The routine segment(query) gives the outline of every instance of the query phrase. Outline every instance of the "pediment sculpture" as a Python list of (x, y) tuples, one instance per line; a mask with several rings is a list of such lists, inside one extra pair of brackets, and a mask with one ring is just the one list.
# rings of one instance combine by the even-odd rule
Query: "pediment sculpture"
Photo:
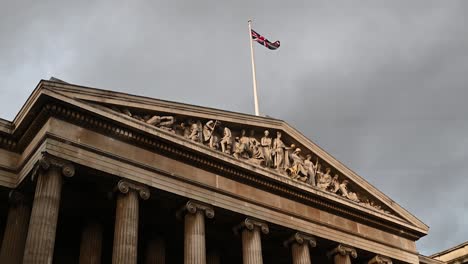
[(389, 214), (390, 212), (361, 192), (343, 175), (336, 170), (332, 174), (332, 166), (320, 160), (318, 156), (308, 150), (303, 151), (296, 142), (284, 142), (282, 131), (264, 130), (260, 132), (253, 129), (247, 129), (237, 124), (236, 130), (217, 120), (206, 120), (193, 117), (178, 117), (170, 115), (141, 113), (137, 111), (133, 112), (129, 109), (112, 106), (112, 110), (128, 116), (157, 128), (167, 131), (196, 143), (205, 145), (211, 149), (222, 152), (235, 158), (273, 171), (291, 179), (321, 190), (337, 195), (364, 206)]

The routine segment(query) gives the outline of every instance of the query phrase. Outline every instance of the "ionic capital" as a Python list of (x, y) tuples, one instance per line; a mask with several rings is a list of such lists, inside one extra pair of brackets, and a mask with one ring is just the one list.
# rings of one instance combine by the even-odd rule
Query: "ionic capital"
[(247, 218), (238, 225), (233, 228), (233, 232), (237, 235), (241, 230), (246, 229), (251, 231), (255, 229), (256, 227), (260, 229), (263, 234), (268, 234), (269, 232), (269, 228), (267, 224), (265, 222), (251, 218)]
[(311, 248), (312, 247), (316, 247), (317, 243), (316, 244), (316, 239), (312, 236), (307, 235), (303, 233), (297, 232), (295, 234), (291, 236), (288, 240), (284, 241), (283, 244), (285, 247), (289, 247), (291, 244), (296, 243), (301, 245), (305, 243), (309, 244)]
[(34, 168), (32, 175), (32, 180), (34, 180), (37, 174), (40, 170), (46, 171), (52, 168), (56, 168), (60, 169), (63, 176), (68, 177), (73, 177), (75, 173), (75, 169), (74, 165), (70, 162), (65, 160), (60, 159), (43, 152), (41, 157), (37, 162)]
[(128, 191), (133, 191), (137, 192), (142, 199), (145, 200), (149, 199), (150, 195), (150, 190), (144, 185), (136, 183), (127, 180), (121, 179), (118, 183), (115, 189), (115, 191), (119, 191), (123, 194), (126, 194), (130, 192)]
[(204, 212), (205, 216), (210, 219), (214, 217), (215, 213), (213, 207), (207, 204), (200, 202), (192, 200), (189, 200), (185, 205), (176, 212), (176, 216), (178, 219), (182, 219), (180, 218), (187, 213), (195, 214), (198, 210)]
[(351, 247), (340, 244), (335, 248), (328, 252), (327, 255), (329, 258), (334, 256), (337, 254), (339, 254), (343, 256), (349, 255), (354, 258), (357, 258), (357, 253), (355, 249)]
[(372, 258), (372, 259), (368, 261), (368, 264), (392, 264), (392, 260), (389, 258), (384, 256), (378, 255)]
[(11, 190), (9, 193), (9, 201), (12, 206), (16, 206), (30, 202), (30, 198), (24, 194), (20, 192), (15, 190)]

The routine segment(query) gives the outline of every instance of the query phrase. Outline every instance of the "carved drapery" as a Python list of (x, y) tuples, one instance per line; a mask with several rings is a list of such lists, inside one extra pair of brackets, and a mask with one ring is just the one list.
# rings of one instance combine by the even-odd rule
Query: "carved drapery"
[(196, 201), (190, 200), (175, 214), (180, 219), (184, 214), (184, 264), (206, 264), (206, 252), (205, 229), (205, 217), (210, 218), (214, 218), (214, 210), (212, 206), (202, 203)]
[(384, 256), (378, 255), (372, 258), (372, 259), (368, 261), (368, 264), (392, 264), (392, 260), (389, 258)]
[(328, 252), (327, 255), (331, 259), (333, 256), (334, 264), (351, 264), (351, 257), (353, 258), (357, 258), (357, 253), (355, 249), (351, 247), (344, 245), (340, 245)]
[(62, 176), (71, 177), (75, 174), (75, 167), (69, 162), (48, 155), (44, 153), (42, 158), (38, 162), (33, 173), (33, 178), (37, 177), (36, 189), (31, 214), (28, 232), (23, 259), (23, 263), (28, 264), (51, 263), (53, 258), (58, 217), (63, 180)]
[(9, 194), (10, 207), (9, 209), (2, 245), (0, 252), (0, 263), (22, 264), (25, 245), (29, 223), (31, 207), (30, 206), (30, 199), (22, 193), (12, 190)]
[(269, 234), (269, 229), (268, 225), (264, 222), (250, 218), (246, 218), (244, 221), (237, 226), (233, 228), (234, 233), (237, 234), (242, 231), (242, 238), (243, 264), (262, 264), (263, 262), (262, 250), (261, 239), (261, 233), (265, 234)]
[(311, 236), (301, 233), (297, 232), (282, 244), (287, 247), (290, 247), (292, 255), (293, 260), (293, 264), (311, 264), (311, 261), (309, 247), (315, 247), (317, 243), (315, 238)]
[(150, 199), (150, 190), (145, 186), (125, 180), (120, 180), (116, 186), (117, 196), (116, 216), (115, 223), (114, 238), (112, 262), (114, 264), (137, 264), (138, 235), (139, 207), (139, 197), (144, 200)]

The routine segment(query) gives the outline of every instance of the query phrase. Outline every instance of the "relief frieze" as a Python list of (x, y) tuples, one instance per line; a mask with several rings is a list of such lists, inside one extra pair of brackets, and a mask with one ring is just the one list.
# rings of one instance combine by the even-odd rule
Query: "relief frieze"
[(290, 179), (344, 198), (369, 208), (375, 209), (388, 214), (392, 214), (378, 203), (373, 200), (338, 171), (310, 151), (301, 149), (298, 143), (284, 139), (282, 131), (271, 131), (267, 129), (248, 128), (238, 124), (224, 123), (218, 120), (205, 120), (192, 117), (183, 117), (161, 114), (153, 114), (143, 113), (125, 108), (119, 108), (112, 106), (112, 110), (128, 116), (132, 118), (184, 138), (198, 144), (203, 144), (209, 148), (231, 156), (236, 159), (270, 170)]

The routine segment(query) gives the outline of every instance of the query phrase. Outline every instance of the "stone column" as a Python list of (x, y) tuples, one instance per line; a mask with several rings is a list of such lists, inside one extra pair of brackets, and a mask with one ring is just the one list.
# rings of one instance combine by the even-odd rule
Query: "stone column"
[(30, 201), (22, 193), (15, 191), (10, 191), (9, 195), (10, 205), (2, 245), (0, 252), (0, 263), (22, 264), (22, 263), (30, 216), (31, 207), (30, 206)]
[(377, 255), (374, 257), (369, 261), (368, 260), (368, 264), (392, 264), (392, 260), (390, 258), (383, 256)]
[(24, 264), (48, 264), (53, 262), (53, 257), (58, 217), (63, 180), (62, 176), (68, 177), (72, 177), (75, 172), (74, 166), (70, 163), (45, 154), (39, 162), (33, 175), (33, 177), (38, 174), (35, 193), (24, 254), (23, 261)]
[(297, 232), (290, 238), (284, 242), (284, 247), (291, 247), (293, 262), (293, 264), (311, 264), (311, 260), (310, 256), (309, 247), (316, 247), (316, 240), (314, 237), (301, 233)]
[(332, 256), (334, 260), (334, 264), (351, 264), (351, 257), (353, 258), (357, 258), (357, 253), (355, 249), (351, 247), (343, 245), (340, 244), (335, 248), (327, 253), (327, 255), (330, 259)]
[(214, 211), (212, 206), (191, 200), (177, 212), (178, 219), (185, 213), (184, 236), (184, 264), (206, 264), (205, 228), (205, 217), (210, 218), (214, 218)]
[(242, 239), (243, 261), (244, 264), (263, 264), (262, 254), (261, 237), (261, 232), (268, 235), (269, 231), (268, 225), (264, 222), (250, 218), (246, 218), (243, 222), (234, 228), (234, 231), (237, 235), (241, 229), (242, 231)]
[(207, 256), (207, 264), (218, 264), (222, 263), (220, 261), (220, 257), (218, 253), (219, 252), (212, 251), (214, 252), (210, 252)]
[(163, 239), (161, 238), (155, 238), (157, 239), (152, 239), (147, 245), (146, 252), (146, 256), (145, 263), (148, 264), (165, 264), (165, 243)]
[(102, 225), (96, 222), (87, 223), (82, 232), (81, 241), (79, 261), (79, 264), (100, 264), (101, 262), (102, 243), (103, 237), (103, 232)]
[(138, 239), (139, 207), (139, 197), (146, 201), (150, 196), (150, 190), (145, 186), (125, 180), (120, 180), (116, 188), (117, 193), (117, 199), (115, 224), (113, 250), (112, 263), (115, 264), (137, 264)]

